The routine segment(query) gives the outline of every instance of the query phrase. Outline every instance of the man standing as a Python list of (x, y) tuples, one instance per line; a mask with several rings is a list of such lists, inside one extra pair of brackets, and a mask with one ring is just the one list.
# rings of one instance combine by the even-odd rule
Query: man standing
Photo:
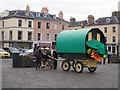
[(35, 51), (36, 61), (36, 71), (38, 66), (40, 69), (42, 58), (42, 52), (40, 48), (40, 47)]
[(107, 55), (106, 53), (103, 57), (103, 64), (105, 65)]
[(53, 69), (57, 69), (57, 60), (55, 60), (56, 59), (58, 59), (58, 55), (56, 51), (54, 49), (53, 52), (53, 57), (55, 58), (54, 61), (53, 63), (54, 65)]

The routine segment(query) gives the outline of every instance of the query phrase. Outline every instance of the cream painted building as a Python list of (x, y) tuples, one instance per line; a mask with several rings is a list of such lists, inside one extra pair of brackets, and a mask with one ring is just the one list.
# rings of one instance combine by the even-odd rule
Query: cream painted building
[(15, 47), (20, 48), (18, 47), (22, 48), (22, 47), (26, 48), (30, 48), (32, 47), (33, 37), (33, 17), (31, 13), (29, 11), (28, 6), (25, 11), (19, 10), (12, 10), (14, 11), (5, 10), (4, 12), (0, 13), (0, 41), (1, 41), (0, 43), (0, 47)]
[(83, 28), (98, 28), (104, 33), (106, 40), (106, 42), (107, 50), (113, 52), (114, 54), (118, 54), (120, 50), (119, 51), (120, 43), (120, 39), (119, 41), (120, 37), (120, 12), (114, 11), (116, 12), (113, 12), (111, 17), (103, 17), (96, 20), (94, 20), (94, 16), (90, 15), (88, 17), (87, 23), (79, 24), (77, 23), (82, 21), (74, 22), (70, 22), (69, 26), (69, 30), (75, 29), (77, 30)]

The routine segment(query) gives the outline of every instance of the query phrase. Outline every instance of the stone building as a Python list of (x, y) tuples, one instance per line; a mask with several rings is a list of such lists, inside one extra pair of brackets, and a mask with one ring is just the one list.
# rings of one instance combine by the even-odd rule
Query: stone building
[(0, 47), (9, 47), (26, 48), (33, 48), (33, 44), (36, 43), (38, 43), (42, 45), (42, 43), (46, 45), (49, 45), (45, 43), (50, 43), (49, 46), (51, 46), (51, 43), (54, 42), (58, 34), (62, 31), (66, 29), (68, 29), (68, 22), (63, 19), (63, 15), (62, 11), (59, 12), (59, 16), (57, 17), (54, 13), (54, 15), (49, 14), (49, 11), (47, 7), (43, 7), (41, 11), (40, 12), (30, 11), (30, 7), (27, 4), (26, 10), (11, 10), (13, 11), (5, 10), (5, 11), (0, 13)]
[(11, 10), (13, 11), (5, 10), (4, 12), (0, 13), (0, 42), (1, 40), (0, 45), (2, 47), (30, 47), (32, 46), (33, 36), (33, 26), (34, 28), (33, 23), (34, 17), (30, 11), (28, 6), (27, 5), (26, 10)]

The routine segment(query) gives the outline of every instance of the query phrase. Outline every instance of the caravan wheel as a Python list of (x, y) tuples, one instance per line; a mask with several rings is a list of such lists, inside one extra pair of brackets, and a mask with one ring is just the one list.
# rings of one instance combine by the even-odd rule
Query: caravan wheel
[(95, 72), (97, 68), (98, 67), (88, 67), (88, 70), (91, 72)]
[(70, 68), (70, 62), (66, 60), (62, 62), (62, 66), (61, 66), (64, 71), (68, 71)]
[(75, 66), (75, 70), (77, 73), (81, 73), (83, 70), (83, 64), (80, 62), (76, 62)]

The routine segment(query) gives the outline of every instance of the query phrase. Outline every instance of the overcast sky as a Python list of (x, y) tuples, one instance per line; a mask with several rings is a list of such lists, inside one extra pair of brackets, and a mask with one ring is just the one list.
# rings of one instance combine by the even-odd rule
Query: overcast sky
[(42, 7), (48, 7), (50, 15), (51, 14), (56, 14), (58, 16), (59, 11), (63, 11), (64, 15), (64, 19), (68, 21), (69, 21), (69, 20), (71, 16), (77, 19), (75, 20), (77, 21), (86, 20), (88, 16), (89, 15), (93, 15), (95, 18), (96, 19), (103, 17), (108, 17), (112, 15), (110, 14), (114, 11), (117, 11), (118, 9), (118, 3), (120, 0), (2, 0), (0, 3), (0, 12), (3, 12), (5, 10), (17, 10), (15, 9), (25, 10), (26, 6), (28, 5), (30, 6), (30, 10), (33, 11), (41, 11)]

